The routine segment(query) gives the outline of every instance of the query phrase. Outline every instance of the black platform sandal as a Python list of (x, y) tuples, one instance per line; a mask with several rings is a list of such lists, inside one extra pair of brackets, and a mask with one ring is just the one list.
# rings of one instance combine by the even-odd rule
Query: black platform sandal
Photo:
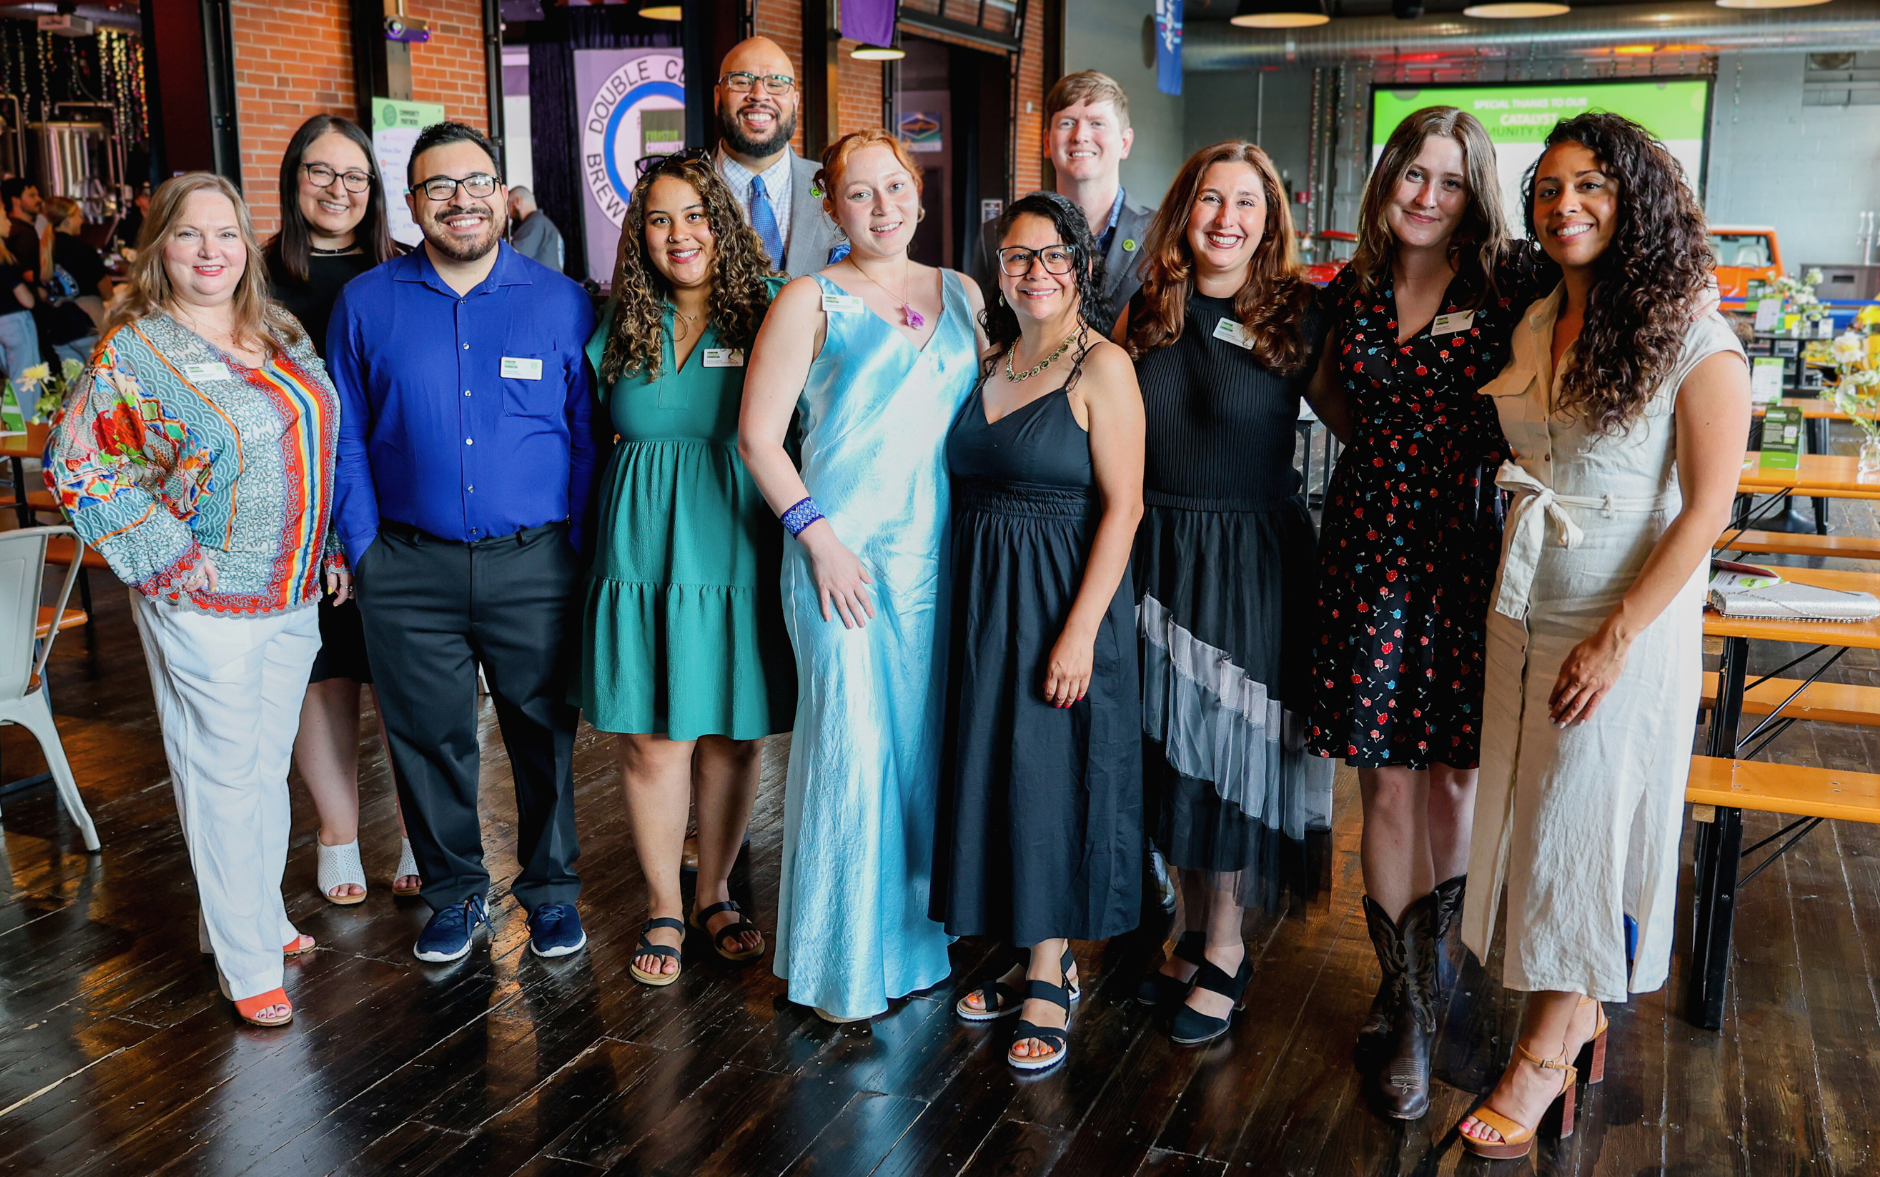
[[(963, 1020), (976, 1023), (998, 1020), (1018, 1013), (1024, 999), (1018, 988), (1000, 979), (980, 986), (964, 994), (956, 1003), (956, 1014)], [(1060, 960), (1060, 975), (1067, 978), (1076, 964), (1073, 952), (1067, 947)], [(1070, 1000), (1075, 1001), (1081, 998), (1081, 987), (1073, 981), (1066, 986)], [(981, 1008), (973, 1008), (967, 1001), (975, 996), (981, 997)], [(1026, 962), (1021, 960), (1008, 968), (1007, 972), (1025, 966)]]
[[(1171, 1040), (1180, 1045), (1200, 1045), (1214, 1040), (1225, 1034), (1231, 1026), (1231, 1010), (1229, 1017), (1217, 1018), (1204, 1015), (1184, 1003), (1175, 1012), (1170, 1031)], [(1224, 995), (1233, 1000), (1235, 1012), (1244, 1006), (1244, 994), (1251, 977), (1251, 957), (1246, 954), (1235, 976), (1231, 978), (1211, 961), (1205, 961), (1199, 966), (1192, 987)]]
[(1034, 979), (1027, 981), (1026, 998), (1048, 1000), (1064, 1009), (1067, 1023), (1062, 1029), (1042, 1027), (1021, 1018), (1016, 1025), (1013, 1045), (1028, 1039), (1039, 1041), (1052, 1048), (1053, 1053), (1043, 1058), (1032, 1056), (1020, 1057), (1008, 1051), (1008, 1063), (1019, 1070), (1030, 1072), (1039, 1072), (1057, 1066), (1067, 1055), (1071, 995), (1065, 987), (1041, 980)]
[[(724, 901), (693, 913), (692, 919), (694, 928), (710, 937), (715, 951), (723, 958), (734, 963), (745, 963), (762, 956), (766, 944), (760, 943), (756, 948), (735, 952), (726, 950), (725, 942), (728, 937), (734, 944), (746, 930), (762, 933), (756, 925), (743, 917), (741, 909), (735, 901)], [(714, 934), (708, 930), (708, 921), (712, 916), (726, 911), (738, 914), (739, 919), (726, 925)]]
[[(1174, 1004), (1184, 999), (1193, 980), (1180, 980), (1161, 971), (1159, 967), (1150, 971), (1138, 988), (1136, 999), (1141, 1004), (1158, 1008)], [(1187, 931), (1180, 937), (1171, 956), (1197, 966), (1204, 963), (1205, 935), (1198, 931)]]
[[(646, 921), (632, 958), (649, 955), (672, 959), (676, 962), (682, 961), (682, 947), (652, 944), (646, 934), (655, 929), (668, 928), (679, 931), (683, 936), (687, 930), (685, 923), (677, 919), (669, 917), (657, 917)], [(635, 964), (630, 963), (630, 974), (638, 981), (651, 987), (663, 987), (671, 984), (677, 980), (682, 969), (677, 969), (671, 974), (644, 971)]]

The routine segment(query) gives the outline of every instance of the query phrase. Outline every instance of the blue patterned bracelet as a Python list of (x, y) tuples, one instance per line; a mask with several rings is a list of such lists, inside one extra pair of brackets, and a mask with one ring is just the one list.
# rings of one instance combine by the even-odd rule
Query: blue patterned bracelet
[(816, 521), (825, 518), (817, 508), (812, 498), (806, 496), (783, 513), (779, 519), (792, 537), (799, 537), (802, 531)]

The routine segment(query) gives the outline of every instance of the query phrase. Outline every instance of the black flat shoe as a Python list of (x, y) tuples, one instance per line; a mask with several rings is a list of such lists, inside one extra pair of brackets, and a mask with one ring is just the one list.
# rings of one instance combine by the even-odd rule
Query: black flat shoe
[[(1171, 1041), (1179, 1045), (1200, 1045), (1214, 1040), (1227, 1033), (1231, 1025), (1231, 1016), (1223, 1018), (1209, 1017), (1184, 1003), (1176, 1009), (1170, 1030)], [(1251, 954), (1245, 954), (1236, 975), (1230, 979), (1219, 967), (1204, 959), (1194, 978), (1193, 987), (1224, 995), (1233, 1000), (1236, 1011), (1242, 1007), (1244, 994), (1251, 977)]]
[[(1139, 986), (1136, 997), (1138, 1003), (1157, 1008), (1172, 1005), (1184, 999), (1193, 980), (1183, 981), (1162, 972), (1159, 967), (1150, 971)], [(1199, 966), (1204, 962), (1205, 937), (1202, 932), (1190, 931), (1182, 934), (1173, 951), (1172, 957)]]
[(1008, 1050), (1008, 1063), (1019, 1071), (1036, 1072), (1052, 1068), (1062, 1063), (1067, 1054), (1071, 994), (1064, 987), (1042, 980), (1032, 979), (1027, 982), (1026, 998), (1047, 1000), (1065, 1010), (1066, 1025), (1062, 1028), (1042, 1027), (1021, 1018), (1015, 1026), (1014, 1045), (1028, 1039), (1039, 1041), (1052, 1048), (1052, 1054), (1043, 1058), (1032, 1056), (1020, 1057)]
[[(994, 980), (967, 992), (956, 1003), (956, 1014), (963, 1020), (976, 1023), (993, 1021), (1017, 1014), (1026, 996), (1017, 987), (1000, 980)], [(1061, 976), (1068, 978), (1071, 970), (1076, 964), (1073, 952), (1067, 947), (1060, 960)], [(1078, 982), (1067, 980), (1066, 989), (1069, 1000), (1077, 1000), (1082, 996)], [(975, 995), (981, 996), (981, 1008), (976, 1008), (967, 1003)], [(1022, 959), (1007, 969), (1023, 966), (1026, 962)]]

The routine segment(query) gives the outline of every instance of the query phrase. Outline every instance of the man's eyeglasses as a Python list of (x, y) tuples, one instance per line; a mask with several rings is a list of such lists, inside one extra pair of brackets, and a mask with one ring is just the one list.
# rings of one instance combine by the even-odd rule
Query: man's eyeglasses
[(1075, 255), (1070, 248), (1063, 246), (1052, 246), (1037, 250), (1014, 246), (997, 250), (1002, 271), (1008, 276), (1025, 277), (1032, 271), (1034, 259), (1042, 260), (1046, 272), (1053, 275), (1063, 275), (1071, 272), (1075, 263)]
[(483, 173), (474, 173), (459, 180), (444, 176), (432, 177), (413, 186), (409, 191), (423, 191), (426, 197), (435, 202), (450, 201), (455, 195), (457, 189), (460, 185), (466, 194), (474, 198), (485, 198), (493, 195), (500, 183), (496, 177)]
[(670, 170), (676, 172), (689, 162), (710, 160), (712, 153), (708, 148), (692, 147), (669, 153), (658, 153), (642, 156), (636, 162), (636, 170), (642, 178), (651, 172)]
[(772, 95), (783, 95), (791, 93), (796, 87), (796, 78), (786, 75), (756, 75), (742, 70), (723, 74), (718, 83), (732, 93), (748, 93), (761, 81), (766, 92)]
[(357, 170), (338, 172), (325, 164), (302, 164), (302, 169), (310, 180), (319, 188), (329, 188), (337, 178), (341, 180), (346, 190), (355, 193), (365, 192), (370, 189), (373, 177), (371, 173)]

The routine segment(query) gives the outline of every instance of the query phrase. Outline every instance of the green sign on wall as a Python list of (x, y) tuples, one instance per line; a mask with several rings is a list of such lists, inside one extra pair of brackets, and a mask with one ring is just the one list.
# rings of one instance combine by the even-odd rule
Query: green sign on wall
[(1433, 105), (1452, 105), (1479, 118), (1495, 144), (1540, 143), (1558, 121), (1594, 109), (1618, 113), (1644, 126), (1663, 141), (1704, 139), (1709, 82), (1703, 78), (1617, 82), (1503, 85), (1417, 89), (1377, 89), (1374, 93), (1373, 144), (1380, 149), (1402, 119), (1417, 109)]

